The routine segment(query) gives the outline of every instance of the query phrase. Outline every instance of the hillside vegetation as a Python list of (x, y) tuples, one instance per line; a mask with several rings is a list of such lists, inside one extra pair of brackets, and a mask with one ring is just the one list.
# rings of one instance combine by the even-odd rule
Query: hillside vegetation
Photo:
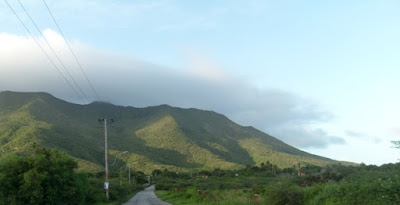
[(109, 130), (109, 137), (110, 161), (116, 158), (116, 163), (110, 167), (116, 170), (123, 164), (133, 163), (132, 169), (149, 172), (155, 169), (164, 169), (180, 171), (197, 170), (209, 170), (217, 168), (226, 169), (242, 168), (246, 165), (258, 165), (262, 162), (269, 161), (281, 168), (292, 167), (296, 164), (325, 166), (336, 161), (307, 153), (290, 146), (275, 138), (251, 127), (240, 126), (222, 115), (214, 112), (195, 109), (186, 109), (176, 108), (165, 105), (144, 108), (124, 107), (101, 102), (96, 102), (86, 105), (73, 104), (56, 98), (46, 93), (21, 93), (5, 91), (0, 93), (0, 159), (12, 154), (25, 154), (33, 142), (48, 148), (56, 148), (63, 151), (77, 159), (80, 169), (93, 172), (101, 171), (104, 163), (104, 136), (103, 129), (96, 119), (101, 118), (114, 119), (115, 123)]

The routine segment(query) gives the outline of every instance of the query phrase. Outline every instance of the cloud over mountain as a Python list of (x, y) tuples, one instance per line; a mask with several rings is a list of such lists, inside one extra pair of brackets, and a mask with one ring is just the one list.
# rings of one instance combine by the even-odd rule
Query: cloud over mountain
[[(186, 69), (177, 69), (165, 67), (142, 61), (130, 56), (126, 56), (91, 47), (75, 40), (71, 45), (102, 100), (116, 104), (143, 107), (151, 105), (167, 104), (184, 108), (193, 107), (221, 112), (240, 124), (253, 126), (275, 136), (292, 145), (300, 148), (319, 147), (323, 148), (331, 144), (341, 144), (345, 143), (344, 139), (335, 136), (331, 136), (323, 130), (311, 127), (315, 123), (325, 122), (332, 119), (332, 114), (322, 109), (310, 99), (305, 99), (295, 94), (274, 88), (266, 89), (260, 89), (254, 86), (247, 80), (229, 73), (216, 63), (195, 55), (188, 58), (189, 62)], [(44, 91), (66, 100), (82, 103), (72, 90), (30, 37), (20, 36), (4, 33), (0, 33), (0, 61), (0, 90), (31, 91)], [(90, 100), (96, 100), (79, 68), (75, 63), (65, 44), (58, 34), (51, 30), (45, 30), (44, 35), (53, 46), (68, 69)], [(43, 39), (38, 40), (43, 44)]]

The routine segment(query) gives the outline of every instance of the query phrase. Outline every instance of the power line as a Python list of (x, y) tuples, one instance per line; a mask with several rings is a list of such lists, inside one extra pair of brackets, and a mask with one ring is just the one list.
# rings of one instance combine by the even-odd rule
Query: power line
[(77, 83), (72, 75), (68, 70), (52, 47), (40, 30), (35, 22), (31, 17), (23, 5), (20, 1), (21, 0), (17, 0), (24, 11), (31, 21), (33, 25), (34, 25), (37, 30), (41, 35), (48, 46), (56, 58), (62, 66), (63, 67), (65, 71), (69, 76), (72, 80), (75, 85), (79, 90), (86, 100), (87, 101), (89, 101), (87, 97), (81, 88)]
[(24, 27), (35, 42), (43, 52), (54, 67), (59, 73), (67, 83), (72, 89), (79, 98), (84, 102), (83, 98), (82, 97), (72, 85), (69, 81), (65, 76), (54, 62), (46, 52), (44, 49), (33, 35), (30, 31), (25, 24), (18, 15), (7, 1), (8, 0), (4, 0), (5, 2), (23, 26)]
[(99, 96), (88, 77), (84, 71), (84, 70), (81, 64), (77, 58), (68, 41), (61, 29), (54, 16), (50, 9), (45, 0), (43, 0), (44, 3), (53, 20), (56, 25), (58, 29), (58, 30), (62, 36), (68, 47), (71, 53), (79, 67), (84, 75), (90, 86), (97, 99), (97, 100), (101, 101)]

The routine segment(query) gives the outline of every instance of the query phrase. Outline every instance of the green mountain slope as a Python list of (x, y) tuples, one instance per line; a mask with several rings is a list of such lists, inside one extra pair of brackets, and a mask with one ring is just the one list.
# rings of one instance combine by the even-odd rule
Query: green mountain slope
[[(17, 153), (22, 154), (31, 148), (33, 142), (47, 147), (58, 148), (78, 159), (81, 168), (91, 171), (101, 170), (104, 163), (104, 132), (97, 122), (97, 118), (111, 118), (115, 121), (114, 126), (109, 129), (110, 168), (118, 169), (124, 163), (134, 163), (132, 168), (148, 172), (154, 169), (187, 170), (193, 169), (234, 168), (249, 164), (253, 165), (268, 161), (281, 167), (291, 167), (297, 163), (323, 165), (337, 162), (332, 160), (304, 152), (288, 145), (277, 139), (251, 127), (244, 127), (236, 124), (224, 116), (210, 111), (176, 108), (165, 105), (143, 108), (123, 107), (105, 103), (95, 102), (88, 105), (73, 104), (56, 98), (46, 93), (21, 93), (5, 91), (0, 93), (0, 158)], [(129, 151), (125, 154), (120, 154), (124, 151)]]

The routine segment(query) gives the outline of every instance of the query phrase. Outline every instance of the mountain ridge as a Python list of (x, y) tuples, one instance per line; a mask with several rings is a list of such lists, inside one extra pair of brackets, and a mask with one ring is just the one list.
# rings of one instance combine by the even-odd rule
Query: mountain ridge
[[(109, 129), (109, 139), (110, 159), (116, 159), (117, 164), (136, 162), (134, 169), (148, 172), (154, 169), (162, 169), (181, 170), (225, 168), (233, 169), (247, 165), (256, 165), (268, 161), (282, 168), (291, 167), (299, 163), (303, 164), (324, 165), (338, 162), (334, 160), (304, 152), (252, 127), (238, 125), (225, 116), (213, 111), (206, 111), (193, 108), (180, 108), (164, 105), (141, 108), (115, 105), (103, 102), (95, 102), (85, 105), (74, 104), (57, 98), (47, 93), (41, 92), (36, 93), (3, 91), (0, 95), (0, 153), (24, 153), (32, 142), (48, 147), (61, 149), (77, 159), (84, 169), (93, 171), (98, 170), (103, 166), (104, 154), (104, 134), (96, 123), (98, 118), (113, 118), (116, 122), (113, 128)], [(119, 154), (126, 150), (128, 154)]]

